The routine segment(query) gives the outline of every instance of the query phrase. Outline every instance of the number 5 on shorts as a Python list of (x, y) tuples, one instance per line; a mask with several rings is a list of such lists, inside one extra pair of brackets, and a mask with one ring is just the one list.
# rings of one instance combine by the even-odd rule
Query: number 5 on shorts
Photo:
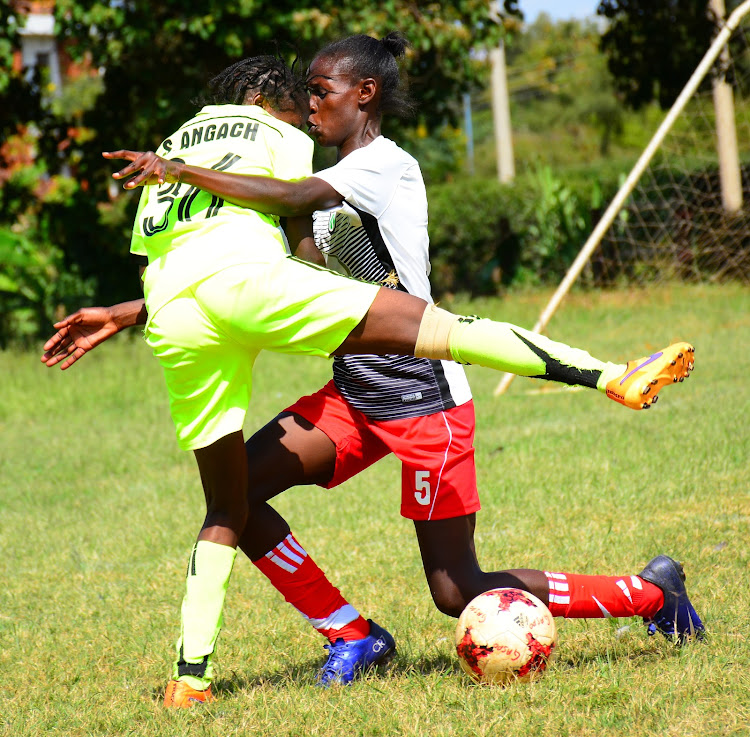
[(417, 502), (421, 505), (425, 506), (430, 504), (431, 491), (429, 477), (429, 471), (415, 471), (415, 490), (414, 495)]

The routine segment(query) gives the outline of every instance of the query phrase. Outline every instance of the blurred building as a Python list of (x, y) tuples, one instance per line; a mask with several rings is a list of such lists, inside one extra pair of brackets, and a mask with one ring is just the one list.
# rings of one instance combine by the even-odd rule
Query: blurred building
[(25, 23), (19, 30), (22, 46), (14, 53), (14, 70), (19, 71), (26, 70), (26, 74), (31, 77), (35, 70), (46, 70), (49, 84), (54, 85), (53, 89), (60, 89), (62, 85), (62, 76), (61, 63), (55, 31), (54, 10), (55, 0), (13, 0), (13, 7), (19, 15), (25, 16)]

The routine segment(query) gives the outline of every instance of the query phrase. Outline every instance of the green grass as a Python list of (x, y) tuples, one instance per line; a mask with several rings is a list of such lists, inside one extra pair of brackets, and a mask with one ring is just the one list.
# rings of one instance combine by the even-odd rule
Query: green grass
[[(585, 573), (632, 573), (659, 551), (684, 559), (690, 590), (711, 634), (707, 642), (676, 650), (663, 638), (647, 638), (637, 620), (560, 621), (558, 656), (541, 682), (504, 689), (475, 687), (458, 671), (452, 644), (454, 621), (435, 611), (426, 588), (411, 523), (399, 517), (399, 468), (390, 458), (332, 493), (309, 487), (288, 492), (278, 503), (298, 536), (355, 605), (393, 631), (400, 649), (391, 669), (349, 687), (321, 692), (313, 684), (323, 644), (244, 559), (237, 559), (217, 656), (219, 702), (190, 714), (165, 712), (159, 704), (173, 655), (187, 554), (204, 515), (194, 459), (176, 448), (158, 366), (139, 339), (115, 340), (66, 373), (44, 368), (33, 353), (1, 353), (0, 538), (0, 735), (212, 735), (572, 735), (748, 735), (750, 720), (748, 573), (750, 566), (750, 454), (748, 365), (750, 291), (731, 286), (573, 296), (551, 326), (550, 335), (611, 360), (626, 360), (683, 337), (696, 343), (697, 367), (688, 383), (665, 390), (658, 406), (649, 412), (631, 412), (590, 391), (561, 391), (541, 382), (517, 379), (502, 399), (491, 397), (499, 376), (483, 369), (469, 369), (478, 409), (477, 457), (483, 508), (478, 517), (477, 548), (484, 567), (546, 567)], [(263, 355), (257, 364), (255, 394), (246, 430), (252, 431), (302, 393), (316, 389), (329, 377), (327, 362)], [(532, 294), (448, 306), (531, 326), (548, 295)]]

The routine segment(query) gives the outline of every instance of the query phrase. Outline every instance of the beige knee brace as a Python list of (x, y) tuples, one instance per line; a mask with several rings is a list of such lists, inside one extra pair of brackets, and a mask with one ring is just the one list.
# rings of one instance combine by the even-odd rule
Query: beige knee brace
[(429, 303), (423, 315), (416, 342), (414, 352), (414, 356), (443, 360), (453, 360), (450, 350), (449, 340), (451, 331), (458, 321), (460, 317)]

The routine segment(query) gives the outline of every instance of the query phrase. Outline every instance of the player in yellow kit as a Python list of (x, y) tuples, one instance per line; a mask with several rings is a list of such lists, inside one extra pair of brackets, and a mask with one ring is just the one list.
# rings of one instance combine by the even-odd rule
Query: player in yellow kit
[[(177, 181), (143, 189), (133, 229), (131, 252), (149, 259), (143, 278), (147, 319), (145, 339), (162, 365), (169, 393), (171, 412), (180, 446), (195, 451), (207, 501), (207, 514), (189, 562), (177, 659), (164, 701), (167, 706), (211, 699), (211, 658), (221, 626), (223, 601), (235, 556), (237, 542), (247, 520), (247, 466), (241, 429), (250, 397), (253, 360), (261, 349), (329, 356), (361, 321), (379, 289), (323, 270), (315, 271), (288, 257), (277, 217), (241, 207)], [(238, 62), (212, 81), (216, 104), (208, 105), (161, 143), (160, 152), (174, 159), (220, 171), (272, 176), (289, 181), (311, 175), (312, 141), (298, 129), (307, 120), (308, 100), (301, 81), (276, 57), (261, 57)], [(308, 217), (287, 227), (300, 241), (312, 234)]]

